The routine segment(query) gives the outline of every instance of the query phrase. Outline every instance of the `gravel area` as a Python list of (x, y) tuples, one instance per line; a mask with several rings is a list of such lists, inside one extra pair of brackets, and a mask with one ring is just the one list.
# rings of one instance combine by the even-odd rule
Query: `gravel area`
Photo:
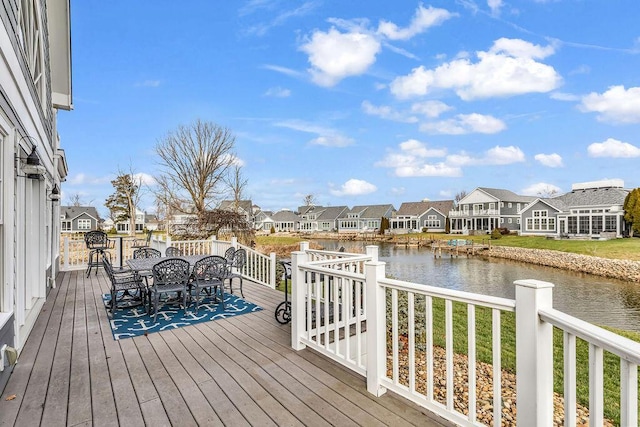
[(509, 259), (534, 264), (558, 268), (577, 272), (581, 272), (633, 282), (640, 282), (640, 261), (610, 259), (587, 255), (576, 254), (550, 250), (497, 246), (493, 245), (490, 249), (481, 253), (484, 255), (499, 258)]

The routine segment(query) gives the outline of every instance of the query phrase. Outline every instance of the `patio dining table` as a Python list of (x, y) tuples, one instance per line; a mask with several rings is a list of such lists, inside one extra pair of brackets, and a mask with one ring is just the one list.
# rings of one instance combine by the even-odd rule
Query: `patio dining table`
[(210, 255), (186, 255), (188, 256), (166, 257), (146, 258), (130, 259), (126, 261), (131, 270), (139, 272), (147, 271), (151, 271), (156, 264), (167, 259), (173, 258), (177, 258), (185, 260), (189, 262), (192, 269), (196, 262)]

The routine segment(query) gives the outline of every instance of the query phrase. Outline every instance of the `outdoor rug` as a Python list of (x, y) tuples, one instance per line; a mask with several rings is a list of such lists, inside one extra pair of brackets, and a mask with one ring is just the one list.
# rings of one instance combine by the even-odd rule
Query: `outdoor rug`
[[(154, 318), (146, 313), (143, 306), (126, 307), (117, 309), (110, 320), (111, 329), (115, 340), (143, 335), (169, 329), (173, 329), (204, 322), (228, 318), (262, 310), (262, 308), (254, 304), (232, 294), (224, 293), (225, 308), (223, 312), (221, 304), (214, 302), (213, 297), (206, 297), (200, 301), (198, 315), (195, 314), (195, 304), (188, 305), (186, 312), (179, 303), (163, 304), (161, 301), (156, 322), (152, 322)], [(109, 314), (110, 294), (103, 294), (103, 301)]]

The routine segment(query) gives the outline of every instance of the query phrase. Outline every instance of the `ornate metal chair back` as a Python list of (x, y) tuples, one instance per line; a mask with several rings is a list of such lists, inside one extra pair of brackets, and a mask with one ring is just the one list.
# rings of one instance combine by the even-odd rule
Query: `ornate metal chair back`
[(209, 256), (200, 260), (195, 263), (192, 275), (195, 280), (205, 282), (213, 281), (216, 279), (223, 279), (226, 275), (226, 265), (227, 263), (224, 257), (213, 255), (215, 256)]
[(224, 258), (226, 259), (227, 264), (231, 265), (233, 263), (234, 257), (236, 250), (234, 247), (229, 247), (225, 252)]
[(165, 254), (168, 257), (174, 257), (181, 256), (183, 255), (182, 250), (176, 247), (171, 246), (166, 249)]
[(94, 230), (86, 233), (84, 237), (85, 243), (88, 249), (93, 249), (98, 248), (107, 247), (108, 238), (107, 234), (102, 231)]
[(133, 252), (133, 259), (152, 258), (158, 258), (162, 257), (162, 253), (158, 250), (153, 248), (145, 247), (137, 249)]
[(190, 277), (190, 265), (188, 261), (177, 258), (172, 258), (160, 262), (153, 266), (153, 286), (160, 288), (164, 286), (171, 286), (186, 285)]
[(233, 261), (233, 267), (237, 268), (239, 272), (243, 269), (246, 263), (247, 257), (246, 250), (241, 248), (242, 249), (237, 249), (234, 254)]

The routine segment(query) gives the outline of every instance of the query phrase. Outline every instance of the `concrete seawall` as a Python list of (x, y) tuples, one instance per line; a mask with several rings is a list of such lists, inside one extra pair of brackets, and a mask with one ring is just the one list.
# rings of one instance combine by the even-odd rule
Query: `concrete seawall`
[(585, 273), (634, 282), (640, 282), (640, 261), (609, 259), (594, 256), (569, 253), (557, 251), (525, 248), (492, 246), (491, 249), (483, 252), (481, 254), (493, 257), (513, 260)]

